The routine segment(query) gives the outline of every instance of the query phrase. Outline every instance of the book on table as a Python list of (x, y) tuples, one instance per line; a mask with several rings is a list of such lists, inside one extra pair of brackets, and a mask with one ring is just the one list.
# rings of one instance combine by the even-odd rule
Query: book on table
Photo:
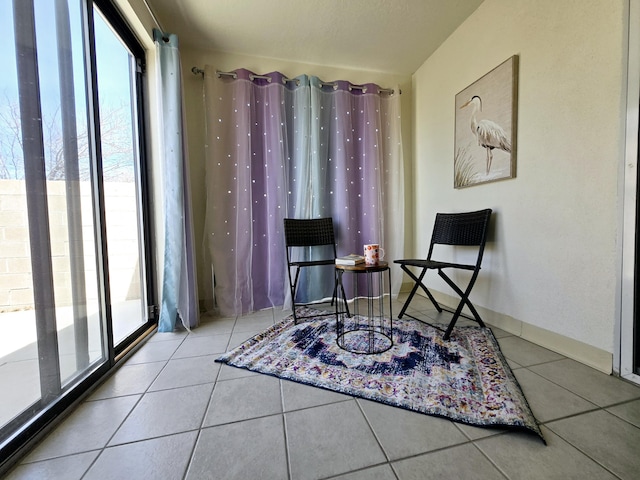
[(337, 265), (357, 265), (365, 263), (365, 257), (360, 255), (354, 254), (344, 256), (336, 258), (335, 263)]

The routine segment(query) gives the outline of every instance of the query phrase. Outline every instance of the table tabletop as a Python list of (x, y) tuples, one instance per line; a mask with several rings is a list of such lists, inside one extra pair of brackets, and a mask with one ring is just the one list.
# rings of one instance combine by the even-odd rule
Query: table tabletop
[(350, 265), (335, 265), (336, 269), (347, 271), (356, 272), (380, 272), (389, 269), (388, 262), (381, 261), (376, 265), (368, 265), (364, 264)]

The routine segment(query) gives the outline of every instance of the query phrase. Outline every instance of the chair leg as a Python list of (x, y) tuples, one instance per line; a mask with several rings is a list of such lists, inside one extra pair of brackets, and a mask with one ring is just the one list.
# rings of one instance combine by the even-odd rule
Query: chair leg
[[(419, 286), (418, 282), (414, 282), (414, 285), (398, 316), (400, 320), (404, 315), (416, 292)], [(421, 277), (421, 279), (424, 274), (424, 271)], [(402, 268), (404, 269), (404, 265)]]
[(297, 316), (296, 311), (295, 297), (300, 269), (298, 266), (296, 269), (295, 278), (292, 284), (291, 281), (291, 276), (289, 272), (290, 284), (291, 294), (292, 310), (294, 321), (294, 325), (298, 325), (298, 320)]
[[(292, 308), (292, 312), (294, 320), (294, 325), (297, 325), (300, 319), (306, 317), (299, 317), (296, 310), (296, 297), (297, 287), (301, 270), (301, 267), (296, 267), (295, 276), (292, 280), (291, 271), (289, 269), (289, 278), (291, 297)], [(333, 302), (337, 300), (337, 278), (332, 295), (331, 305), (333, 305)], [(348, 305), (345, 301), (346, 312), (349, 317), (351, 316), (349, 310)], [(343, 297), (346, 299), (345, 291), (343, 286), (341, 285)], [(302, 307), (305, 304), (301, 304)]]
[(462, 291), (441, 269), (438, 272), (445, 282), (460, 296), (460, 301), (456, 309), (443, 338), (445, 340), (449, 340), (452, 331), (458, 319), (461, 315), (463, 307), (466, 304), (472, 313), (475, 320), (481, 327), (485, 327), (485, 325), (477, 311), (469, 299), (469, 296), (479, 272), (475, 271), (465, 291)]
[(428, 269), (427, 267), (423, 268), (419, 276), (417, 276), (405, 265), (401, 265), (401, 267), (414, 281), (414, 286), (411, 291), (398, 317), (398, 318), (402, 318), (419, 287), (421, 287), (427, 296), (436, 308), (438, 312), (442, 312), (442, 309), (431, 293), (424, 285), (422, 281)]
[(333, 305), (334, 298), (336, 302), (336, 308), (338, 309), (341, 307), (338, 303), (339, 300), (337, 296), (338, 290), (338, 285), (340, 288), (344, 302), (345, 313), (346, 313), (348, 318), (352, 317), (351, 316), (348, 305), (348, 302), (345, 291), (342, 281), (342, 275), (343, 271), (336, 271), (335, 276), (334, 294), (331, 305)]
[(447, 328), (443, 337), (443, 340), (448, 341), (450, 338), (450, 336), (455, 325), (460, 315), (461, 307), (463, 302), (461, 302), (455, 312)]
[[(334, 304), (334, 300), (336, 302), (338, 301), (337, 296), (338, 290), (337, 292), (338, 284), (340, 284), (341, 289), (343, 298), (346, 299), (346, 296), (344, 288), (341, 282), (338, 282), (338, 280), (337, 275), (335, 279), (334, 290), (332, 295), (331, 306), (335, 305)], [(347, 316), (349, 317), (351, 316), (349, 312), (348, 304), (345, 299), (345, 305)]]
[(344, 300), (344, 304), (346, 312), (348, 318), (352, 317), (351, 316), (348, 305), (348, 303), (345, 291), (342, 282), (340, 282), (340, 286), (342, 291), (342, 296), (345, 301)]

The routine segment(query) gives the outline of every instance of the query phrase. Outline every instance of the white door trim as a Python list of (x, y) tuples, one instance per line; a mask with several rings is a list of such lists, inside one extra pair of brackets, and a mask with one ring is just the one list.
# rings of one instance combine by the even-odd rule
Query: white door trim
[(618, 246), (621, 255), (619, 291), (616, 328), (616, 335), (619, 347), (614, 358), (614, 369), (623, 377), (640, 384), (640, 376), (633, 373), (635, 272), (636, 251), (636, 211), (638, 187), (637, 183), (640, 92), (640, 0), (629, 0), (627, 20), (628, 56), (627, 71), (626, 110), (623, 163), (621, 167), (622, 196), (620, 220), (621, 224)]

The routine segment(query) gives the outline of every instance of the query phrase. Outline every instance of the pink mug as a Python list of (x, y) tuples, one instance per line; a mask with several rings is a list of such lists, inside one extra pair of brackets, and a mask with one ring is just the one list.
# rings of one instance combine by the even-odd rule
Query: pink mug
[(384, 258), (384, 249), (380, 248), (379, 244), (364, 244), (364, 250), (365, 264), (372, 266), (378, 265), (379, 261)]

